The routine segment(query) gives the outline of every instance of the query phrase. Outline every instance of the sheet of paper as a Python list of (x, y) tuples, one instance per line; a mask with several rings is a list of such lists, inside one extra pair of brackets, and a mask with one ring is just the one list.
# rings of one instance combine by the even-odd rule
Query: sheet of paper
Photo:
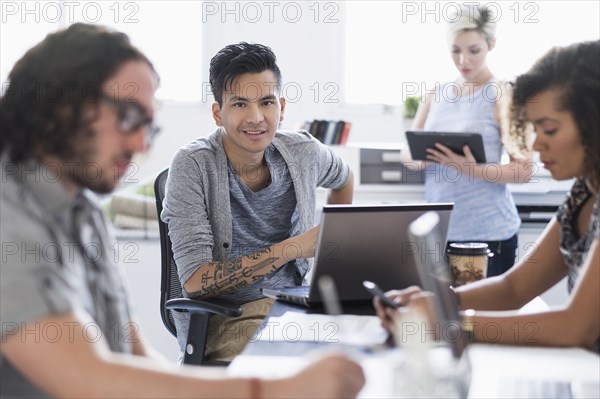
[[(290, 377), (319, 358), (314, 352), (312, 357), (270, 356), (241, 355), (234, 358), (227, 370), (227, 374), (232, 377), (259, 377), (268, 379)], [(366, 384), (357, 398), (398, 398), (402, 396), (393, 391), (395, 379), (394, 372), (398, 353), (394, 351), (389, 351), (384, 354), (377, 354), (356, 359), (362, 367), (366, 378)]]
[(387, 337), (387, 333), (381, 326), (379, 319), (374, 316), (340, 315), (336, 316), (316, 314), (302, 314), (289, 312), (279, 317), (271, 317), (265, 327), (259, 332), (253, 340), (273, 342), (305, 342), (334, 343), (356, 345), (374, 345), (384, 343)]

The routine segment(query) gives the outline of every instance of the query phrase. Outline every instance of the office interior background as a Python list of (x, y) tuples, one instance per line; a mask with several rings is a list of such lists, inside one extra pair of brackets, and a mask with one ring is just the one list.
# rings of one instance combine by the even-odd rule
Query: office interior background
[[(507, 1), (487, 2), (413, 1), (4, 1), (0, 2), (0, 77), (4, 90), (9, 72), (16, 60), (47, 34), (75, 22), (104, 24), (127, 33), (131, 39), (153, 62), (161, 78), (157, 98), (159, 106), (156, 118), (163, 130), (151, 149), (135, 163), (126, 175), (122, 191), (151, 180), (169, 164), (174, 152), (183, 145), (216, 129), (211, 114), (212, 95), (208, 81), (208, 65), (212, 56), (225, 45), (241, 41), (262, 43), (273, 48), (283, 75), (282, 93), (288, 103), (282, 129), (295, 129), (312, 120), (344, 120), (352, 123), (347, 147), (402, 146), (411, 120), (404, 117), (404, 102), (408, 96), (424, 96), (428, 89), (452, 80), (457, 76), (446, 41), (445, 26), (457, 6), (463, 3), (484, 5), (496, 13), (498, 43), (487, 59), (496, 78), (508, 80), (525, 71), (551, 47), (600, 38), (600, 1)], [(119, 230), (114, 248), (115, 258), (126, 269), (135, 307), (141, 327), (154, 345), (170, 359), (177, 359), (177, 344), (162, 325), (159, 314), (160, 248), (156, 234)], [(404, 200), (401, 189), (392, 193), (400, 203)], [(566, 297), (566, 293), (552, 297), (550, 303)], [(538, 227), (529, 237), (533, 240), (542, 227)], [(538, 185), (548, 184), (548, 180), (538, 180)], [(541, 188), (530, 184), (533, 193)]]

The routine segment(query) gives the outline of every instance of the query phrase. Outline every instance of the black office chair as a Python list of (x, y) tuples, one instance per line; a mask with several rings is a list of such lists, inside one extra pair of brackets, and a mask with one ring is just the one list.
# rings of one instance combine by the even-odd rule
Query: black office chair
[[(206, 364), (204, 357), (208, 332), (208, 322), (210, 317), (215, 314), (232, 317), (239, 317), (242, 313), (242, 308), (226, 301), (217, 299), (210, 299), (200, 301), (182, 297), (182, 287), (178, 276), (176, 263), (173, 257), (172, 246), (168, 232), (168, 226), (159, 218), (162, 211), (162, 204), (165, 194), (165, 187), (168, 175), (168, 167), (157, 176), (154, 185), (161, 246), (161, 285), (160, 312), (163, 323), (169, 332), (176, 337), (177, 334), (172, 312), (190, 312), (190, 321), (183, 363), (199, 365)], [(213, 363), (220, 365), (227, 363)]]

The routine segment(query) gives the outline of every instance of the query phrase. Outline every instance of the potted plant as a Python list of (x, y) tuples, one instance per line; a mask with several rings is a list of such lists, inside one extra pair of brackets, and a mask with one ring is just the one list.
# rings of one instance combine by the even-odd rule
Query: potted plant
[(405, 106), (404, 113), (404, 118), (409, 119), (411, 119), (415, 117), (418, 108), (421, 101), (421, 96), (407, 96), (404, 105)]

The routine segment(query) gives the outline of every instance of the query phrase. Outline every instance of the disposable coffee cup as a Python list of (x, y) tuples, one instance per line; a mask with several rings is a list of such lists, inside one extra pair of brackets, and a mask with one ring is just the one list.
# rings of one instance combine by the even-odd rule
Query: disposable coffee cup
[(447, 253), (453, 279), (453, 286), (457, 287), (480, 280), (486, 277), (489, 257), (493, 256), (490, 251), (487, 243), (452, 243), (448, 245)]

